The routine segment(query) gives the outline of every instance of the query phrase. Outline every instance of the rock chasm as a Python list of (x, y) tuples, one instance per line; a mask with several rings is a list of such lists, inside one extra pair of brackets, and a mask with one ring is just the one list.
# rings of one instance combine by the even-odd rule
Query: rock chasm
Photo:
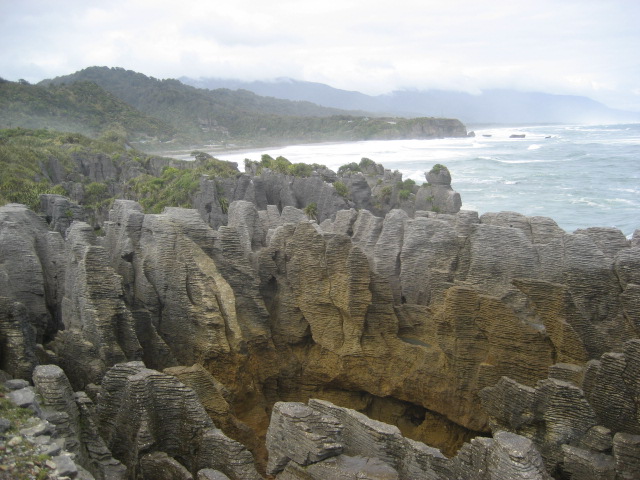
[[(567, 234), (552, 219), (504, 212), (481, 215), (463, 209), (448, 172), (430, 171), (427, 185), (415, 189), (409, 202), (385, 203), (384, 185), (398, 183), (392, 172), (382, 171), (379, 184), (359, 172), (343, 177), (351, 198), (338, 195), (328, 172), (297, 180), (267, 170), (259, 176), (241, 175), (221, 185), (203, 177), (195, 209), (167, 208), (161, 214), (146, 214), (134, 200), (115, 200), (100, 237), (82, 220), (64, 223), (54, 214), (61, 197), (43, 197), (49, 222), (18, 203), (0, 207), (0, 368), (10, 376), (34, 382), (39, 410), (46, 413), (75, 459), (93, 478), (366, 479), (640, 479), (640, 230), (629, 241), (617, 229), (591, 228)], [(315, 220), (301, 210), (312, 200), (318, 208)], [(223, 193), (232, 201), (226, 210), (216, 199)]]

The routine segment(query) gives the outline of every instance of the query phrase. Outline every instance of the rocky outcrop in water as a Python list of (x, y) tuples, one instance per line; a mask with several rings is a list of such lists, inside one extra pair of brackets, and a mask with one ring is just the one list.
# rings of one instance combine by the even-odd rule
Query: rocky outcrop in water
[[(613, 229), (593, 228), (567, 234), (550, 219), (505, 212), (481, 215), (464, 210), (448, 213), (414, 209), (390, 209), (384, 217), (356, 208), (337, 210), (335, 187), (316, 176), (318, 209), (326, 196), (328, 205), (314, 222), (299, 208), (302, 195), (288, 178), (263, 171), (263, 186), (254, 180), (227, 185), (244, 185), (224, 213), (224, 224), (213, 230), (215, 201), (210, 211), (168, 208), (161, 214), (149, 215), (134, 201), (116, 200), (100, 237), (80, 220), (51, 232), (44, 220), (19, 204), (0, 207), (0, 367), (14, 376), (30, 379), (36, 365), (55, 364), (63, 368), (72, 389), (87, 391), (80, 404), (92, 419), (89, 428), (130, 474), (158, 475), (170, 471), (187, 478), (208, 467), (233, 478), (270, 471), (282, 478), (319, 478), (337, 472), (345, 478), (360, 469), (374, 478), (414, 478), (417, 472), (435, 472), (433, 478), (475, 478), (467, 472), (483, 470), (486, 478), (513, 478), (515, 463), (542, 479), (546, 474), (576, 478), (633, 478), (638, 469), (636, 357), (640, 325), (640, 242)], [(342, 177), (352, 193), (399, 183), (393, 172), (384, 172), (380, 186), (372, 169)], [(440, 189), (452, 200), (447, 172), (430, 172), (425, 188)], [(364, 426), (379, 420), (393, 425), (370, 441)], [(306, 431), (293, 446), (277, 442), (278, 435), (294, 437)], [(346, 412), (348, 408), (367, 414), (371, 420)], [(353, 445), (376, 445), (372, 452)], [(158, 411), (170, 416), (163, 424)], [(540, 473), (540, 457), (548, 473)]]
[(451, 188), (451, 176), (447, 168), (438, 164), (431, 171), (426, 174), (427, 184), (419, 188), (415, 200), (415, 210), (421, 210), (434, 211), (439, 213), (450, 214), (454, 214), (458, 212), (462, 206), (460, 195)]
[(360, 163), (364, 165), (356, 171), (347, 170), (337, 175), (329, 169), (316, 168), (308, 178), (274, 172), (266, 168), (257, 173), (255, 166), (248, 165), (246, 173), (238, 175), (234, 178), (202, 178), (199, 191), (194, 198), (194, 206), (206, 222), (215, 229), (222, 225), (227, 225), (229, 220), (227, 206), (236, 201), (251, 202), (260, 211), (264, 211), (274, 205), (281, 214), (287, 206), (302, 209), (313, 203), (317, 209), (315, 217), (318, 223), (334, 218), (339, 211), (352, 208), (369, 210), (378, 215), (383, 216), (394, 208), (401, 208), (412, 216), (417, 209), (445, 213), (457, 213), (461, 207), (460, 195), (451, 189), (451, 178), (446, 167), (439, 166), (433, 171), (425, 174), (428, 183), (420, 187), (412, 183), (410, 187), (403, 185), (402, 174), (397, 171), (393, 172), (370, 160)]

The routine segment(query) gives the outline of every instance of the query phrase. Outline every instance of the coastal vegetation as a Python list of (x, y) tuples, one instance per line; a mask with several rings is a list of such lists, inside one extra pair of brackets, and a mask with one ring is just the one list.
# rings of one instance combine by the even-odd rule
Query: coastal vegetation
[(369, 158), (363, 157), (359, 163), (353, 162), (341, 166), (338, 170), (338, 174), (342, 175), (349, 172), (355, 173), (358, 172), (363, 172), (373, 168), (379, 167), (381, 166)]
[(249, 159), (245, 159), (245, 168), (251, 168), (255, 167), (255, 174), (259, 174), (266, 168), (275, 172), (298, 177), (309, 177), (315, 171), (319, 169), (326, 169), (326, 166), (314, 163), (315, 164), (297, 163), (293, 164), (289, 160), (282, 156), (274, 158), (267, 154), (263, 154), (260, 161), (254, 161)]
[(348, 193), (348, 188), (344, 182), (340, 181), (337, 181), (333, 183), (333, 185), (337, 193), (344, 198), (348, 198), (349, 192)]
[[(127, 132), (119, 128), (111, 128), (95, 139), (78, 133), (64, 133), (40, 129), (11, 128), (0, 131), (0, 206), (9, 203), (22, 203), (36, 212), (45, 207), (40, 198), (41, 194), (59, 194), (83, 207), (74, 213), (73, 209), (68, 209), (68, 218), (86, 220), (98, 230), (107, 217), (115, 199), (135, 200), (140, 203), (146, 213), (160, 213), (167, 207), (202, 208), (210, 212), (215, 207), (217, 214), (227, 215), (231, 202), (235, 199), (236, 178), (242, 175), (236, 163), (219, 160), (210, 154), (200, 150), (191, 151), (192, 161), (178, 160), (147, 154), (135, 148), (128, 140)], [(391, 208), (397, 208), (402, 204), (413, 209), (418, 188), (412, 179), (402, 180), (399, 172), (385, 171), (383, 166), (367, 158), (340, 167), (338, 175), (320, 164), (293, 163), (283, 156), (273, 157), (265, 153), (258, 161), (244, 159), (245, 171), (252, 176), (263, 176), (263, 181), (288, 184), (291, 180), (277, 178), (281, 175), (303, 179), (318, 175), (331, 185), (328, 191), (340, 198), (337, 203), (354, 206), (368, 195), (371, 201), (360, 206), (381, 214)], [(327, 213), (320, 208), (318, 197), (298, 200), (295, 205), (303, 209), (308, 218), (323, 220)], [(354, 173), (363, 174), (368, 179), (364, 186), (350, 177)], [(201, 194), (206, 191), (210, 197), (204, 202)], [(276, 175), (264, 176), (268, 170)], [(302, 190), (312, 195), (320, 195), (320, 191), (312, 193)]]
[(61, 186), (55, 184), (54, 175), (50, 168), (49, 158), (56, 156), (56, 164), (61, 172), (67, 173), (71, 171), (71, 162), (70, 157), (73, 151), (83, 147), (79, 143), (67, 144), (71, 148), (64, 148), (65, 138), (57, 133), (40, 130), (9, 129), (11, 130), (0, 130), (0, 205), (8, 203), (22, 203), (34, 209), (39, 205), (40, 194), (49, 193), (67, 194), (66, 190)]
[(114, 128), (122, 130), (129, 141), (144, 149), (157, 151), (178, 146), (214, 144), (231, 148), (238, 145), (251, 146), (278, 145), (299, 142), (311, 142), (403, 138), (430, 138), (443, 135), (464, 136), (466, 131), (461, 123), (455, 120), (424, 118), (409, 119), (381, 117), (320, 106), (307, 102), (283, 100), (259, 96), (245, 90), (234, 91), (226, 89), (209, 90), (195, 88), (172, 79), (158, 79), (120, 68), (91, 67), (72, 74), (43, 81), (36, 85), (20, 82), (0, 81), (0, 129), (17, 127), (77, 132), (94, 138)]
[(304, 212), (310, 220), (315, 220), (317, 217), (317, 203), (315, 202), (311, 202), (304, 208)]
[[(138, 201), (148, 213), (161, 213), (166, 206), (189, 208), (193, 208), (193, 198), (200, 186), (200, 180), (205, 177), (214, 179), (235, 176), (238, 172), (234, 165), (209, 156), (200, 160), (191, 168), (178, 168), (174, 166), (165, 166), (160, 176), (149, 174), (143, 174), (129, 181), (127, 185), (127, 196)], [(219, 197), (220, 206), (225, 213), (228, 208), (228, 200)]]

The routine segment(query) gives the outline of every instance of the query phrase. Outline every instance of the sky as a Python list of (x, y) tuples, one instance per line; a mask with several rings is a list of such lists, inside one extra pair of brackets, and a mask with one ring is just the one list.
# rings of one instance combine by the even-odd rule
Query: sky
[(501, 88), (587, 96), (614, 108), (640, 112), (640, 0), (394, 0), (246, 0), (206, 1), (184, 0), (101, 0), (0, 0), (0, 77), (10, 80), (24, 79), (32, 83), (93, 66), (122, 67), (158, 78), (209, 77), (249, 80), (268, 80), (282, 77), (325, 83), (334, 87), (376, 95), (400, 89), (424, 90), (441, 89), (480, 93), (483, 89)]

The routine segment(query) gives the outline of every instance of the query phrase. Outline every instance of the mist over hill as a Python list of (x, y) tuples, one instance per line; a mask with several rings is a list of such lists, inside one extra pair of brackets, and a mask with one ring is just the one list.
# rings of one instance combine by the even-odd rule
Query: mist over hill
[(612, 109), (587, 97), (571, 95), (557, 95), (539, 92), (523, 92), (506, 89), (487, 89), (476, 95), (464, 92), (440, 90), (398, 90), (385, 95), (371, 96), (355, 91), (342, 90), (320, 83), (300, 81), (287, 78), (280, 78), (273, 81), (260, 81), (246, 82), (230, 79), (180, 77), (181, 82), (201, 88), (223, 88), (248, 90), (260, 95), (292, 100), (307, 101), (328, 107), (361, 110), (399, 116), (440, 116), (457, 118), (468, 124), (490, 123), (507, 124), (540, 123), (611, 123), (640, 121), (640, 113)]
[[(14, 109), (25, 114), (7, 117), (0, 111), (0, 125), (35, 128), (58, 128), (78, 132), (81, 125), (69, 121), (69, 117), (77, 118), (95, 98), (116, 99), (122, 103), (116, 110), (136, 111), (139, 118), (135, 123), (140, 124), (143, 118), (154, 119), (162, 125), (163, 138), (158, 135), (146, 142), (179, 144), (185, 146), (201, 145), (256, 146), (331, 141), (346, 141), (376, 139), (437, 138), (467, 135), (466, 128), (458, 119), (420, 118), (387, 118), (371, 113), (320, 106), (307, 101), (296, 101), (260, 96), (247, 90), (233, 90), (224, 88), (212, 90), (192, 87), (174, 79), (159, 79), (118, 67), (90, 67), (74, 73), (46, 80), (29, 87), (30, 97), (18, 97), (8, 94), (0, 101), (13, 102)], [(65, 101), (54, 100), (51, 93), (60, 90), (65, 91), (78, 84), (93, 85), (94, 95), (87, 98), (67, 95)], [(141, 127), (132, 128), (131, 122), (117, 122), (100, 118), (100, 112), (111, 110), (103, 107), (92, 110), (94, 124), (118, 124), (129, 134), (137, 134)], [(58, 109), (63, 104), (65, 112), (59, 111), (56, 116), (57, 124), (33, 114)], [(7, 82), (11, 90), (23, 86), (16, 82)], [(168, 139), (164, 134), (172, 129), (175, 134)], [(82, 133), (93, 134), (85, 129)]]

